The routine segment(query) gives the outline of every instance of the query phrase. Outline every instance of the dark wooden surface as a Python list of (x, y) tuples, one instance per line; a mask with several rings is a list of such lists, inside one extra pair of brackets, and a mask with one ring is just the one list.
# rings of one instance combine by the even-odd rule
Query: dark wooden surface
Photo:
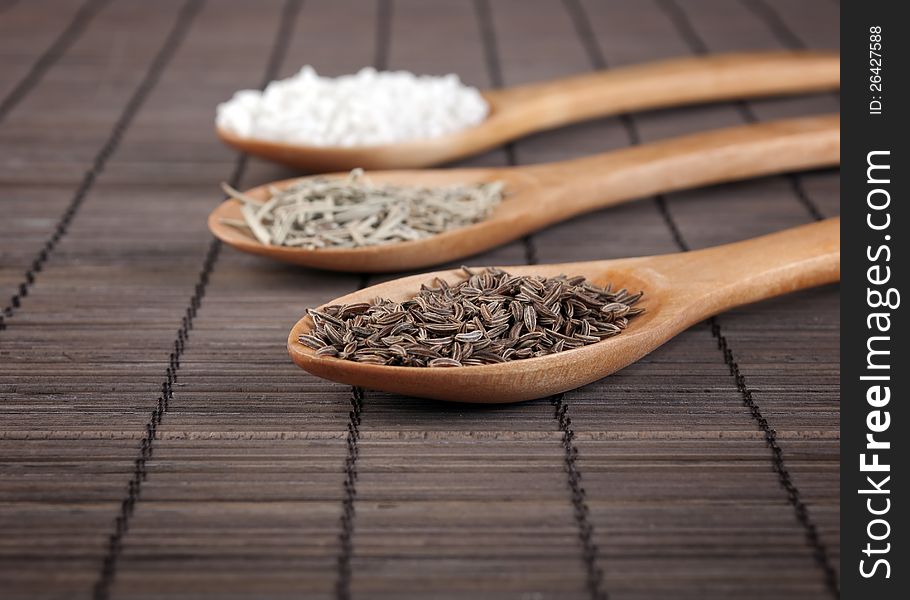
[[(269, 75), (287, 76), (307, 62), (333, 76), (369, 65), (434, 73), (455, 72), (478, 87), (512, 84), (691, 53), (790, 47), (837, 48), (838, 4), (830, 0), (518, 0), (462, 1), (260, 0), (155, 0), (33, 0), (0, 3), (0, 308), (18, 299), (0, 335), (0, 591), (3, 598), (516, 598), (832, 598), (839, 555), (838, 448), (838, 289), (831, 286), (737, 310), (696, 327), (617, 375), (557, 398), (494, 408), (448, 405), (355, 390), (311, 377), (291, 365), (283, 345), (288, 329), (306, 308), (357, 288), (365, 279), (293, 268), (211, 246), (204, 217), (220, 199), (220, 180), (251, 186), (291, 174), (279, 167), (238, 157), (218, 143), (212, 131), (214, 105), (239, 88), (257, 86)], [(605, 258), (697, 248), (779, 230), (838, 212), (838, 172), (826, 171), (674, 194), (588, 215), (470, 260), (471, 264), (512, 264)], [(472, 160), (468, 164), (529, 163), (560, 159), (749, 120), (838, 111), (838, 98), (831, 94), (663, 111), (599, 121), (538, 135)], [(176, 366), (177, 381), (168, 388), (169, 358), (195, 288), (205, 293)]]

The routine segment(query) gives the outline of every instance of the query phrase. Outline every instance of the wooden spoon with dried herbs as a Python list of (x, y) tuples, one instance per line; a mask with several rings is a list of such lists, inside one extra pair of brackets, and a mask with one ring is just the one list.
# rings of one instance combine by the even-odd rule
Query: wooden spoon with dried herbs
[(225, 143), (246, 153), (314, 172), (349, 170), (359, 167), (370, 169), (396, 169), (426, 167), (477, 154), (529, 134), (591, 119), (629, 112), (735, 99), (804, 93), (837, 89), (840, 84), (840, 63), (837, 53), (813, 51), (767, 51), (680, 58), (606, 70), (562, 79), (482, 92), (490, 107), (489, 116), (477, 126), (439, 137), (375, 146), (333, 147), (311, 146), (240, 137), (226, 130), (216, 129), (217, 134)]
[(231, 197), (210, 214), (208, 224), (215, 236), (240, 250), (306, 266), (352, 272), (397, 272), (453, 261), (517, 239), (529, 233), (580, 214), (655, 194), (794, 170), (833, 166), (839, 164), (839, 116), (833, 115), (754, 124), (690, 135), (568, 161), (519, 167), (409, 171), (386, 171), (320, 176), (278, 182), (243, 192), (227, 189)]
[(435, 272), (394, 280), (346, 295), (310, 312), (293, 327), (287, 342), (292, 361), (312, 374), (342, 383), (413, 396), (473, 403), (504, 403), (538, 398), (573, 389), (608, 375), (640, 359), (682, 331), (708, 317), (734, 307), (840, 280), (839, 217), (741, 242), (685, 253), (602, 261)]

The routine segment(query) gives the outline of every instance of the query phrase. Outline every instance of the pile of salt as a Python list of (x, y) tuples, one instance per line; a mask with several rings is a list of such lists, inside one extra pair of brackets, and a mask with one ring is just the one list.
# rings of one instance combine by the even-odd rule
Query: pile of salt
[(218, 106), (217, 126), (241, 137), (318, 146), (365, 146), (436, 137), (476, 125), (485, 119), (490, 108), (476, 88), (465, 86), (455, 74), (440, 77), (415, 75), (407, 71), (379, 72), (371, 68), (364, 68), (356, 74), (332, 78), (319, 76), (311, 66), (305, 66), (298, 74), (285, 80), (273, 81), (263, 90), (240, 90), (230, 100)]

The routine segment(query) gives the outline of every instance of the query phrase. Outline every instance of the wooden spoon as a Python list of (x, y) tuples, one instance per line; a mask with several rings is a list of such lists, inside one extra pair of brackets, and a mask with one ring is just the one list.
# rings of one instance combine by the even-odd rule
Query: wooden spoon
[[(238, 249), (292, 263), (333, 270), (357, 272), (396, 272), (439, 264), (475, 254), (576, 215), (654, 194), (792, 170), (831, 166), (839, 163), (839, 117), (835, 115), (755, 124), (696, 134), (569, 161), (520, 167), (370, 172), (371, 181), (430, 186), (504, 180), (507, 196), (488, 218), (478, 223), (419, 240), (356, 248), (330, 248), (313, 250), (262, 244), (249, 234), (221, 221), (242, 219), (239, 201), (230, 199), (211, 212), (207, 223), (215, 236)], [(245, 192), (248, 196), (265, 200), (269, 195), (267, 184)], [(272, 185), (283, 188), (298, 180), (287, 180)]]
[(634, 111), (734, 99), (830, 90), (839, 88), (839, 57), (833, 53), (804, 51), (774, 51), (676, 59), (604, 71), (557, 80), (498, 90), (489, 90), (482, 93), (490, 106), (489, 117), (479, 125), (456, 133), (438, 137), (385, 145), (350, 147), (319, 147), (241, 137), (217, 127), (217, 135), (227, 144), (241, 151), (280, 163), (315, 172), (346, 170), (358, 167), (369, 169), (394, 169), (424, 167), (451, 161), (482, 152), (531, 133), (590, 119)]
[[(342, 383), (413, 396), (474, 403), (503, 403), (539, 398), (582, 386), (612, 373), (640, 359), (682, 331), (703, 319), (734, 307), (839, 280), (840, 262), (839, 217), (741, 242), (685, 253), (613, 260), (544, 265), (504, 267), (508, 272), (520, 275), (582, 275), (594, 283), (645, 291), (640, 304), (647, 312), (632, 319), (626, 330), (616, 336), (588, 346), (541, 357), (489, 365), (447, 368), (380, 366), (315, 355), (315, 351), (298, 342), (299, 335), (311, 332), (314, 323), (308, 315), (292, 328), (288, 340), (289, 354), (296, 364), (314, 375)], [(453, 284), (465, 276), (460, 271), (452, 270), (407, 277), (376, 285), (336, 299), (327, 304), (367, 302), (379, 297), (402, 301), (414, 296), (422, 283), (431, 284), (437, 276)]]

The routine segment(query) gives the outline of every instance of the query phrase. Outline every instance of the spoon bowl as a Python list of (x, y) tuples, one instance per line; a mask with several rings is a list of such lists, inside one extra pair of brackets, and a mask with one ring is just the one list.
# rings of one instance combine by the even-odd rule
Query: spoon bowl
[(426, 167), (463, 158), (486, 151), (529, 134), (595, 118), (635, 111), (751, 97), (760, 97), (831, 90), (839, 87), (839, 57), (834, 53), (809, 51), (772, 51), (674, 59), (498, 90), (489, 90), (482, 93), (490, 108), (487, 118), (479, 125), (438, 137), (380, 145), (343, 147), (319, 146), (243, 137), (218, 126), (215, 132), (224, 143), (243, 152), (293, 167), (315, 172), (349, 170), (358, 167), (368, 169), (400, 169)]
[[(355, 272), (399, 272), (457, 260), (512, 241), (532, 232), (577, 215), (654, 194), (795, 170), (833, 166), (839, 163), (839, 116), (832, 115), (754, 124), (695, 134), (568, 161), (519, 167), (387, 171), (369, 172), (369, 178), (377, 183), (429, 186), (504, 181), (506, 196), (489, 217), (477, 223), (418, 240), (354, 248), (333, 248), (307, 249), (263, 244), (251, 235), (225, 223), (241, 219), (241, 202), (231, 198), (210, 213), (208, 225), (214, 235), (237, 249), (291, 263), (331, 270)], [(249, 190), (244, 194), (264, 202), (269, 196), (269, 184)], [(281, 189), (300, 179), (291, 179), (271, 184)]]
[[(645, 292), (639, 304), (646, 312), (635, 317), (621, 334), (590, 345), (540, 357), (488, 365), (445, 368), (382, 366), (323, 356), (298, 341), (300, 335), (312, 332), (314, 324), (310, 316), (303, 317), (291, 330), (288, 340), (289, 355), (298, 366), (319, 377), (347, 384), (418, 397), (473, 403), (507, 403), (539, 398), (573, 389), (611, 374), (636, 361), (697, 322), (731, 308), (798, 290), (839, 281), (839, 217), (754, 239), (693, 252), (614, 260), (542, 265), (502, 267), (514, 275), (582, 275), (596, 284)], [(465, 277), (460, 270), (452, 270), (411, 276), (383, 283), (338, 298), (325, 305), (368, 302), (378, 297), (404, 301), (414, 296), (423, 284), (430, 284), (438, 277), (452, 284)]]

